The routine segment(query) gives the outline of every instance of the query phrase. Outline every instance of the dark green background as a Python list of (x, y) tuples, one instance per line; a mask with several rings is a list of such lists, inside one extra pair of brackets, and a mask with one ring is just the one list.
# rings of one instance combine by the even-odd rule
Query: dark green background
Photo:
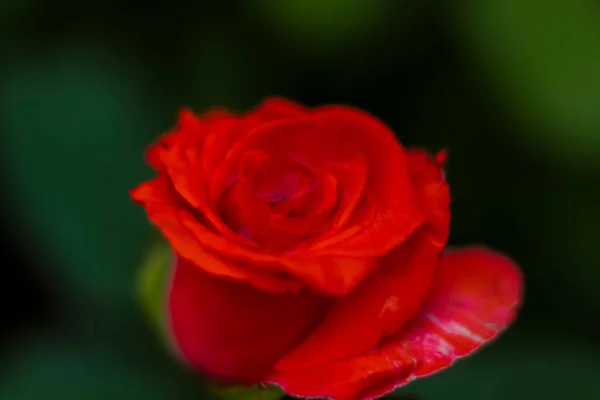
[(311, 105), (340, 102), (362, 107), (388, 122), (404, 144), (450, 149), (447, 173), (453, 196), (452, 244), (484, 243), (508, 253), (521, 264), (527, 278), (526, 302), (517, 324), (495, 344), (437, 376), (410, 384), (404, 391), (429, 400), (600, 399), (600, 295), (600, 265), (597, 247), (600, 236), (600, 2), (591, 0), (474, 0), (434, 1), (396, 0), (249, 0), (242, 2), (145, 2), (6, 0), (0, 1), (0, 155), (2, 239), (6, 245), (0, 287), (2, 316), (5, 320), (0, 345), (0, 400), (76, 399), (208, 399), (197, 381), (170, 358), (135, 303), (134, 277), (153, 233), (142, 211), (128, 198), (128, 189), (152, 175), (141, 159), (146, 144), (173, 124), (178, 108), (187, 104), (199, 112), (218, 104), (243, 112), (268, 95), (281, 95)]

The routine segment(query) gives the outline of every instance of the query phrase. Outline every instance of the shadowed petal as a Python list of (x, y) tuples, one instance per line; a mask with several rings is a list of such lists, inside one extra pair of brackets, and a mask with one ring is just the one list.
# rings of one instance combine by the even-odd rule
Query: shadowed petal
[(254, 384), (262, 380), (275, 362), (291, 348), (318, 323), (328, 308), (331, 300), (306, 291), (298, 293), (274, 294), (256, 289), (246, 284), (208, 274), (185, 259), (178, 258), (169, 296), (169, 313), (172, 335), (178, 351), (190, 364), (212, 378), (219, 380)]
[(297, 348), (277, 363), (275, 369), (283, 371), (300, 370), (362, 353), (374, 348), (383, 338), (395, 333), (418, 312), (429, 292), (439, 260), (442, 245), (437, 244), (429, 231), (424, 229), (416, 233), (403, 245), (384, 258), (381, 267), (370, 276), (348, 295), (338, 300), (321, 325)]
[[(288, 277), (265, 272), (251, 264), (231, 260), (216, 253), (197, 238), (197, 237), (186, 225), (187, 214), (180, 211), (184, 206), (168, 180), (163, 175), (153, 180), (145, 183), (130, 192), (134, 200), (145, 207), (149, 218), (161, 231), (178, 254), (194, 262), (198, 268), (203, 269), (208, 273), (233, 279), (246, 281), (261, 289), (275, 292), (298, 291), (301, 287), (301, 283)], [(199, 229), (203, 226), (196, 220), (195, 225)], [(225, 243), (226, 239), (220, 237)]]

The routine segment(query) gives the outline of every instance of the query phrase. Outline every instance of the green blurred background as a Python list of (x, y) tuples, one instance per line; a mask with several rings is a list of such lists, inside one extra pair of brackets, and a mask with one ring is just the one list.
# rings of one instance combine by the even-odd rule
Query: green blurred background
[(484, 243), (512, 255), (527, 274), (527, 300), (517, 324), (496, 343), (445, 372), (409, 385), (398, 393), (413, 393), (426, 400), (600, 399), (600, 295), (600, 257), (596, 246), (600, 236), (600, 2), (592, 0), (472, 0), (438, 1), (398, 0), (286, 0), (130, 2), (55, 0), (4, 0), (0, 1), (0, 178), (0, 217), (4, 247), (0, 302), (4, 322), (0, 331), (0, 400), (76, 399), (125, 399), (164, 400), (210, 399), (197, 380), (170, 358), (138, 308), (134, 286), (136, 272), (153, 233), (141, 209), (129, 199), (128, 189), (152, 175), (141, 155), (152, 139), (173, 125), (178, 108), (186, 104), (200, 112), (216, 104), (244, 112), (269, 95), (282, 95), (309, 105), (338, 102), (361, 106), (389, 123), (404, 144), (451, 149), (447, 172), (453, 195), (452, 244)]

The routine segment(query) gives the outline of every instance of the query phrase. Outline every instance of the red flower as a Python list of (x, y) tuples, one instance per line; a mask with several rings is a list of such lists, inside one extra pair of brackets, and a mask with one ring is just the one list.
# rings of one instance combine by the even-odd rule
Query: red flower
[(449, 190), (442, 171), (444, 152), (433, 158), (423, 150), (402, 148), (389, 128), (368, 113), (346, 106), (328, 106), (311, 109), (280, 99), (270, 99), (246, 115), (238, 116), (218, 110), (199, 117), (186, 110), (181, 113), (177, 127), (149, 149), (148, 159), (159, 175), (131, 192), (134, 199), (145, 207), (151, 221), (159, 227), (178, 256), (169, 294), (169, 322), (175, 346), (186, 360), (201, 372), (220, 381), (235, 383), (275, 383), (294, 396), (329, 397), (337, 400), (372, 399), (416, 378), (440, 370), (495, 337), (513, 320), (521, 293), (521, 276), (512, 261), (483, 247), (444, 251), (449, 232)]

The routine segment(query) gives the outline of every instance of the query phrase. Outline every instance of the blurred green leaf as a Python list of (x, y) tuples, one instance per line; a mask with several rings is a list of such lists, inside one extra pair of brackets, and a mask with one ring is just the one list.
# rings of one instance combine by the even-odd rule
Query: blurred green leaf
[(467, 8), (451, 3), (459, 17), (460, 28), (466, 30), (467, 38), (475, 55), (484, 67), (483, 76), (486, 80), (490, 71), (495, 85), (505, 97), (508, 108), (515, 110), (529, 125), (523, 138), (529, 142), (533, 149), (551, 151), (553, 156), (564, 157), (574, 160), (593, 160), (600, 155), (600, 15), (596, 2), (585, 0), (502, 0), (482, 1), (473, 0), (466, 2)]
[(159, 240), (151, 248), (140, 270), (138, 278), (138, 293), (142, 307), (148, 317), (155, 328), (161, 333), (165, 333), (165, 296), (168, 283), (167, 281), (172, 263), (173, 257), (170, 247), (164, 240)]
[(131, 288), (138, 263), (138, 251), (149, 225), (143, 213), (129, 197), (128, 191), (142, 180), (147, 170), (143, 162), (143, 150), (152, 138), (164, 129), (157, 123), (157, 113), (144, 101), (149, 96), (141, 70), (126, 48), (108, 47), (96, 42), (83, 40), (45, 48), (24, 46), (9, 56), (10, 61), (0, 73), (0, 105), (3, 117), (3, 160), (8, 180), (7, 192), (15, 207), (13, 223), (26, 247), (37, 250), (29, 253), (35, 260), (35, 265), (45, 269), (45, 276), (64, 292), (78, 299), (73, 305), (81, 305), (89, 301), (115, 312), (130, 304)]
[(145, 400), (190, 400), (203, 399), (210, 400), (212, 396), (184, 376), (175, 374), (175, 369), (168, 370), (141, 360), (134, 359), (126, 352), (100, 347), (96, 344), (74, 341), (67, 344), (63, 340), (57, 341), (43, 336), (36, 339), (24, 342), (12, 351), (11, 355), (2, 360), (0, 380), (0, 398), (4, 400), (126, 400), (136, 399)]
[(208, 384), (207, 387), (210, 393), (216, 397), (223, 400), (277, 400), (285, 396), (285, 393), (280, 389), (276, 387), (256, 385), (251, 387), (231, 386), (220, 386), (212, 384)]
[(247, 5), (253, 13), (277, 30), (277, 34), (287, 36), (301, 45), (308, 46), (314, 50), (319, 49), (334, 51), (334, 46), (349, 45), (357, 39), (365, 39), (377, 32), (377, 24), (381, 22), (392, 7), (396, 6), (395, 2), (383, 0), (291, 0), (284, 1), (255, 0), (247, 2)]
[[(539, 235), (538, 239), (542, 244), (540, 251), (544, 266), (546, 283), (554, 284), (554, 288), (560, 288), (566, 292), (575, 292), (561, 301), (566, 313), (573, 314), (572, 307), (578, 307), (577, 315), (586, 315), (600, 311), (600, 298), (598, 294), (598, 282), (600, 282), (600, 260), (597, 247), (600, 222), (600, 193), (597, 186), (589, 184), (591, 177), (580, 176), (560, 181), (556, 179), (552, 189), (539, 207), (545, 229)], [(597, 319), (584, 320), (590, 328), (597, 329)], [(547, 282), (551, 273), (556, 277), (554, 281)]]
[(259, 59), (250, 50), (242, 39), (231, 33), (220, 29), (213, 29), (202, 33), (202, 37), (190, 36), (190, 43), (185, 46), (185, 52), (186, 62), (182, 69), (185, 79), (185, 95), (182, 101), (199, 112), (218, 106), (224, 106), (235, 111), (244, 111), (255, 106), (264, 97), (271, 94), (267, 86), (277, 82), (278, 75), (270, 75), (268, 65), (264, 65), (265, 60)]
[(22, 17), (27, 11), (31, 11), (34, 7), (38, 5), (39, 1), (37, 0), (2, 0), (0, 3), (0, 29), (8, 26), (12, 27), (18, 22), (22, 21)]

